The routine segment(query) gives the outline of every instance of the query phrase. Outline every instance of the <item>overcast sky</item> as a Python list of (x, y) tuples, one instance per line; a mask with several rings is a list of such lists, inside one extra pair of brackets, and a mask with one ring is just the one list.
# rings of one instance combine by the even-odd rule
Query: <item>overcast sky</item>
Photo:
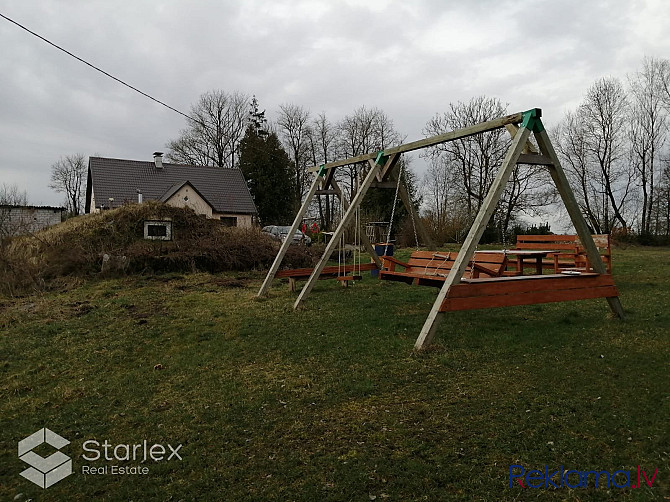
[[(218, 89), (255, 94), (272, 121), (280, 103), (296, 103), (336, 121), (362, 105), (383, 109), (394, 121), (397, 130), (410, 140), (419, 139), (430, 116), (446, 110), (449, 103), (484, 94), (509, 104), (509, 113), (542, 107), (545, 124), (550, 127), (579, 104), (587, 88), (599, 77), (612, 76), (623, 78), (638, 69), (644, 56), (670, 58), (670, 4), (665, 0), (634, 1), (537, 0), (405, 1), (366, 0), (362, 1), (205, 0), (175, 1), (121, 0), (0, 0), (0, 12), (110, 73), (184, 112), (207, 90)], [(64, 198), (49, 189), (50, 165), (64, 155), (76, 153), (150, 161), (152, 152), (160, 150), (186, 126), (185, 118), (128, 89), (0, 18), (0, 183), (14, 184), (27, 191), (30, 204), (60, 205)]]

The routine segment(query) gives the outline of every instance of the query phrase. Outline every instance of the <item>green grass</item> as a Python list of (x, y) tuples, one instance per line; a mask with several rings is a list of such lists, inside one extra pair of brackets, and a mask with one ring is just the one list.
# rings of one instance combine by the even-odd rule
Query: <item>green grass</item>
[[(604, 300), (448, 313), (433, 348), (418, 355), (411, 350), (437, 290), (367, 279), (345, 290), (334, 281), (319, 281), (303, 310), (292, 311), (295, 296), (278, 280), (268, 299), (255, 298), (263, 273), (171, 275), (88, 281), (68, 291), (0, 301), (0, 500), (12, 500), (19, 492), (34, 500), (176, 500), (306, 500), (666, 500), (670, 493), (670, 376), (670, 249), (633, 248), (614, 250), (615, 277), (628, 318), (624, 323), (611, 317)], [(628, 490), (606, 488), (535, 490), (508, 487), (510, 463), (528, 468), (634, 470), (639, 463), (650, 474), (660, 468), (653, 487)], [(181, 443), (183, 461), (147, 462), (150, 472), (147, 476), (84, 476), (82, 442), (91, 438), (112, 443)], [(62, 450), (73, 458), (74, 474), (45, 491), (17, 475), (27, 466), (16, 456), (18, 440), (45, 426), (72, 441)]]

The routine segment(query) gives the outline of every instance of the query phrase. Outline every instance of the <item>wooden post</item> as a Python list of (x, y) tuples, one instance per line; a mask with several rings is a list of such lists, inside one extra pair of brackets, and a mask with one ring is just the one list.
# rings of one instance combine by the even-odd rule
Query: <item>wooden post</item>
[[(369, 160), (371, 167), (367, 175), (346, 212), (342, 220), (333, 234), (323, 254), (304, 287), (302, 289), (294, 305), (294, 309), (297, 309), (304, 301), (309, 294), (334, 250), (338, 244), (340, 238), (346, 227), (350, 222), (373, 181), (382, 167), (383, 166), (376, 161)], [(397, 154), (389, 157), (385, 165), (397, 162), (399, 155)]]
[[(555, 151), (546, 131), (542, 130), (541, 132), (535, 132), (534, 134), (542, 153), (552, 160), (553, 166), (548, 166), (549, 172), (553, 179), (573, 224), (582, 243), (585, 248), (589, 262), (594, 271), (600, 274), (606, 274), (607, 270), (593, 239), (591, 232), (583, 216)], [(606, 299), (613, 313), (623, 320), (625, 317), (623, 308), (618, 297), (607, 297)]]
[(287, 237), (281, 245), (280, 249), (257, 295), (259, 297), (266, 295), (269, 289), (282, 261), (292, 242), (293, 237), (301, 222), (303, 217), (307, 210), (317, 190), (322, 183), (324, 178), (317, 174), (295, 218)]
[(441, 305), (447, 296), (452, 285), (459, 283), (471, 258), (492, 215), (520, 155), (525, 146), (530, 134), (530, 129), (523, 127), (516, 133), (500, 169), (482, 205), (445, 281), (417, 339), (414, 348), (420, 350), (430, 343), (434, 337), (440, 321), (444, 313), (440, 312)]

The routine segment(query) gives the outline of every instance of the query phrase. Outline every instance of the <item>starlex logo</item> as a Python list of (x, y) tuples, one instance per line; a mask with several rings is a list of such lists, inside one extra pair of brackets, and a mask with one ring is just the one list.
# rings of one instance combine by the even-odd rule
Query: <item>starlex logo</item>
[[(567, 487), (571, 489), (593, 487), (607, 487), (636, 489), (642, 487), (642, 483), (646, 482), (647, 486), (651, 488), (660, 469), (656, 468), (650, 478), (640, 465), (637, 466), (637, 472), (633, 471), (632, 477), (630, 470), (618, 470), (612, 473), (605, 470), (564, 470), (562, 465), (555, 471), (550, 470), (549, 466), (545, 465), (543, 470), (532, 469), (527, 471), (522, 465), (510, 465), (510, 471), (509, 488), (516, 486), (515, 481), (521, 488), (560, 488)], [(637, 485), (633, 482), (637, 473)]]
[(42, 488), (47, 488), (68, 476), (72, 473), (72, 459), (60, 451), (57, 451), (45, 458), (39, 455), (32, 450), (44, 443), (48, 444), (57, 450), (60, 450), (71, 442), (47, 428), (42, 428), (19, 442), (18, 445), (18, 455), (21, 460), (27, 463), (30, 467), (19, 474), (25, 478), (34, 483)]

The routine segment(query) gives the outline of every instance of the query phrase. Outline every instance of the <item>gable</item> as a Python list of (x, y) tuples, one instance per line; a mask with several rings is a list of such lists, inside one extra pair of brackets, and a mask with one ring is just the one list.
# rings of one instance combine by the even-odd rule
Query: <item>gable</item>
[(213, 209), (211, 205), (189, 181), (179, 186), (175, 186), (170, 189), (162, 196), (160, 200), (165, 203), (176, 207), (188, 207), (194, 210), (196, 214), (206, 215), (208, 218), (212, 218)]

